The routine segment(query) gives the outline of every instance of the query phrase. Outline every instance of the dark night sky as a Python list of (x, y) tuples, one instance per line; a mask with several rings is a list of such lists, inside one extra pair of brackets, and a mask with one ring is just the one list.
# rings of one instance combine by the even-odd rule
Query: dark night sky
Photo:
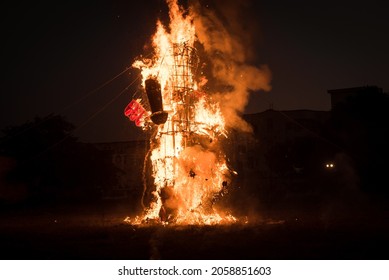
[[(137, 86), (131, 88), (98, 115), (85, 124), (88, 118), (106, 104), (136, 77), (125, 73), (108, 86), (66, 110), (67, 105), (73, 104), (89, 91), (97, 87), (130, 66), (136, 56), (143, 53), (143, 46), (154, 31), (156, 19), (167, 9), (163, 0), (145, 1), (101, 1), (97, 4), (54, 2), (48, 4), (15, 2), (2, 7), (2, 53), (3, 77), (0, 105), (1, 116), (0, 126), (21, 124), (37, 115), (44, 116), (50, 113), (61, 113), (77, 125), (84, 124), (75, 133), (85, 141), (97, 142), (139, 139), (143, 135), (122, 114)], [(306, 0), (282, 1), (254, 1), (245, 8), (246, 17), (239, 19), (249, 27), (248, 31), (252, 33), (253, 47), (257, 56), (256, 63), (268, 65), (273, 74), (271, 92), (253, 93), (247, 111), (251, 113), (266, 110), (272, 102), (275, 109), (303, 109), (330, 110), (330, 101), (326, 89), (376, 85), (389, 92), (388, 68), (389, 64), (389, 11), (387, 1), (310, 1)], [(218, 5), (223, 5), (224, 1), (214, 1)]]

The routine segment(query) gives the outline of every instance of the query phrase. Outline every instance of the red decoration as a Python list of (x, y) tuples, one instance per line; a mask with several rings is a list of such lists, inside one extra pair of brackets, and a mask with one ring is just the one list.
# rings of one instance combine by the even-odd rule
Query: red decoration
[(143, 117), (146, 113), (146, 111), (143, 107), (138, 101), (133, 99), (126, 107), (124, 111), (124, 115), (130, 119), (130, 120), (135, 122), (136, 126), (142, 126), (143, 122)]

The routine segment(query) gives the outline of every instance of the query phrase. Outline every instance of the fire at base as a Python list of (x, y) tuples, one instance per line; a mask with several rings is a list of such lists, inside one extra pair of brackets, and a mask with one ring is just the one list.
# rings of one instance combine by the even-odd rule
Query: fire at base
[(132, 100), (125, 109), (125, 115), (137, 125), (146, 131), (151, 131), (150, 148), (145, 164), (150, 162), (151, 168), (146, 167), (145, 172), (151, 169), (151, 174), (155, 188), (152, 192), (150, 202), (142, 217), (137, 217), (133, 223), (155, 221), (164, 223), (187, 224), (210, 224), (231, 223), (237, 221), (232, 215), (217, 208), (215, 204), (219, 199), (227, 193), (230, 186), (231, 178), (235, 172), (228, 167), (226, 157), (220, 144), (221, 139), (227, 137), (224, 118), (220, 110), (220, 104), (214, 102), (211, 96), (201, 90), (198, 80), (206, 81), (205, 77), (200, 77), (197, 72), (200, 59), (194, 46), (196, 37), (193, 21), (189, 15), (185, 15), (181, 7), (174, 1), (168, 1), (170, 18), (170, 31), (168, 33), (160, 21), (157, 25), (157, 31), (153, 38), (154, 57), (150, 59), (139, 59), (132, 66), (141, 70), (146, 97)]

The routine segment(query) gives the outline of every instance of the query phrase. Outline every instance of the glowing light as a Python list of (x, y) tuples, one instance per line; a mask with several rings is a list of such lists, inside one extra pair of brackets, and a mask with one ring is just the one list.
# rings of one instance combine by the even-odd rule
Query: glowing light
[[(164, 224), (172, 223), (183, 224), (215, 224), (236, 222), (236, 218), (228, 213), (214, 209), (215, 202), (227, 193), (230, 185), (231, 174), (237, 174), (226, 166), (226, 158), (220, 146), (220, 139), (227, 136), (225, 121), (218, 104), (208, 95), (199, 89), (208, 82), (205, 77), (196, 78), (196, 72), (199, 61), (194, 45), (196, 37), (195, 28), (190, 14), (185, 13), (175, 0), (169, 0), (170, 29), (169, 33), (161, 22), (157, 22), (157, 30), (153, 37), (154, 58), (148, 59), (140, 59), (134, 62), (132, 66), (141, 70), (143, 88), (147, 79), (156, 79), (161, 89), (163, 112), (169, 114), (165, 123), (150, 124), (149, 118), (141, 118), (151, 113), (145, 111), (139, 103), (133, 100), (126, 108), (125, 113), (132, 120), (143, 120), (137, 122), (145, 127), (149, 124), (157, 132), (153, 134), (150, 156), (152, 168), (152, 174), (155, 190), (151, 192), (152, 198), (150, 204), (143, 217), (138, 217), (130, 223), (141, 223), (147, 221), (158, 221)], [(126, 222), (131, 221), (126, 217)]]
[(325, 166), (327, 169), (333, 169), (335, 166), (335, 164), (331, 162), (330, 163), (326, 163)]

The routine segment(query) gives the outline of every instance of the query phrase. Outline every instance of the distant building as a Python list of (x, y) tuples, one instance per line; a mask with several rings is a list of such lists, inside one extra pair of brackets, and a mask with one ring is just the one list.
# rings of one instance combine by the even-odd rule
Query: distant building
[[(330, 111), (296, 110), (279, 111), (271, 109), (260, 113), (244, 115), (244, 119), (252, 126), (253, 133), (243, 133), (237, 132), (232, 135), (233, 151), (230, 151), (233, 165), (238, 173), (238, 186), (256, 190), (258, 188), (265, 193), (261, 195), (266, 195), (266, 190), (278, 188), (282, 193), (286, 193), (286, 190), (281, 191), (284, 188), (289, 189), (292, 185), (300, 184), (308, 173), (308, 169), (312, 170), (313, 168), (320, 169), (325, 163), (326, 158), (333, 158), (333, 153), (327, 153), (329, 144), (324, 140), (323, 133), (325, 133), (330, 115)], [(307, 158), (300, 157), (296, 154), (303, 151), (307, 154)], [(324, 154), (324, 156), (316, 156), (320, 153)], [(310, 152), (312, 152), (311, 158), (308, 158)], [(312, 159), (315, 163), (311, 164)]]
[(348, 98), (361, 92), (369, 90), (370, 91), (376, 91), (382, 93), (383, 89), (376, 86), (366, 86), (362, 87), (356, 87), (350, 88), (334, 89), (326, 91), (331, 95), (331, 109), (336, 108), (334, 107), (340, 103), (345, 102)]
[(331, 114), (327, 111), (299, 110), (276, 111), (271, 109), (260, 113), (244, 115), (244, 118), (253, 128), (254, 135), (262, 144), (267, 146), (292, 140), (300, 137), (311, 136), (314, 134), (320, 133), (323, 127)]

